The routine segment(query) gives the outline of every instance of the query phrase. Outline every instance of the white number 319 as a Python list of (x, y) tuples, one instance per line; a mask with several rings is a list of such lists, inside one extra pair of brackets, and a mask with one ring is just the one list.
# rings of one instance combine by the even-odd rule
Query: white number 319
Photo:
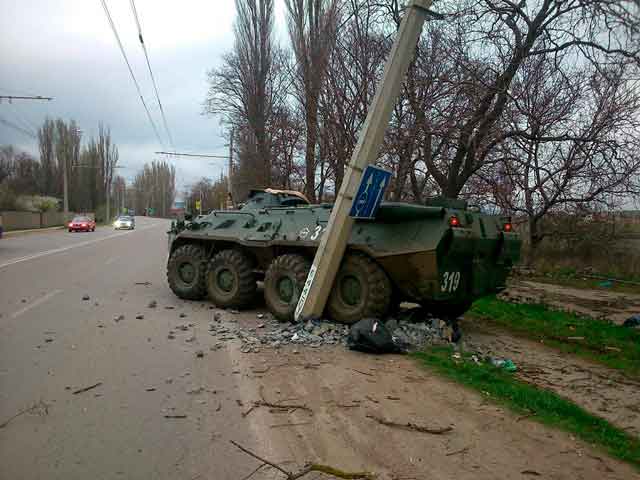
[(461, 276), (460, 272), (444, 272), (441, 288), (442, 292), (452, 292), (456, 291), (459, 285)]

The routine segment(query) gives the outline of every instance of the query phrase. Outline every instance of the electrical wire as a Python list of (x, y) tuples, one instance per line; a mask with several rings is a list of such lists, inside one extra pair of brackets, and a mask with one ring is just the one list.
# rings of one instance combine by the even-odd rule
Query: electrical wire
[(158, 132), (157, 128), (146, 103), (142, 95), (141, 90), (132, 69), (123, 46), (116, 28), (109, 11), (105, 0), (101, 0), (101, 2), (111, 28), (113, 32), (130, 74), (135, 85), (141, 101), (146, 112), (155, 134), (159, 142), (164, 148), (164, 144)]
[(175, 147), (173, 141), (168, 125), (163, 107), (160, 98), (158, 89), (152, 69), (147, 49), (143, 39), (142, 30), (134, 0), (130, 0), (130, 3), (135, 21), (138, 29), (138, 37), (144, 53), (149, 72), (154, 88), (157, 101), (163, 121), (166, 132), (170, 142), (171, 147), (175, 152)]
[(0, 123), (1, 123), (11, 128), (24, 134), (25, 135), (37, 140), (37, 136), (31, 132), (1, 117), (0, 118)]
[(8, 103), (8, 104), (13, 112), (19, 125), (29, 132), (33, 135), (36, 135), (36, 131), (39, 129), (33, 123), (26, 118), (21, 115), (16, 107), (12, 103)]

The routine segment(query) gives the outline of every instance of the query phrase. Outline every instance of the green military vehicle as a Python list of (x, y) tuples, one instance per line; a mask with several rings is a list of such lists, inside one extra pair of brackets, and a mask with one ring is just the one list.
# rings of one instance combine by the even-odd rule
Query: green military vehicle
[[(382, 317), (404, 301), (416, 302), (436, 316), (453, 319), (464, 313), (475, 299), (504, 289), (507, 274), (520, 255), (520, 239), (513, 231), (508, 217), (486, 215), (468, 208), (463, 200), (434, 200), (425, 205), (382, 202), (374, 220), (356, 220), (347, 248), (327, 303), (326, 314), (338, 322), (351, 324), (365, 317)], [(332, 204), (311, 205), (300, 192), (268, 189), (251, 190), (247, 203), (238, 210), (215, 211), (194, 221), (174, 222), (169, 233), (168, 282), (173, 292), (180, 298), (198, 300), (208, 296), (219, 307), (245, 308), (255, 304), (258, 294), (258, 281), (263, 281), (266, 305), (275, 317), (283, 321), (293, 321), (295, 308), (321, 238), (326, 230)]]

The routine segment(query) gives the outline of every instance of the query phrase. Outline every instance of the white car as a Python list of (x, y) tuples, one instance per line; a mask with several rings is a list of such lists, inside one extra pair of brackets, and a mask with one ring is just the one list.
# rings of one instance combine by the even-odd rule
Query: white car
[(119, 216), (114, 223), (114, 229), (118, 230), (119, 229), (128, 229), (133, 230), (135, 227), (135, 220), (133, 217), (127, 216)]

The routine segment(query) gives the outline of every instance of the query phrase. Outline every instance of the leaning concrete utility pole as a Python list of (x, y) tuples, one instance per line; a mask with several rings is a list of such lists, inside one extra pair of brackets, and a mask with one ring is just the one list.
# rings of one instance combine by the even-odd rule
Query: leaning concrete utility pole
[(349, 212), (363, 173), (366, 166), (375, 162), (396, 101), (413, 55), (431, 4), (431, 0), (408, 0), (396, 40), (385, 65), (382, 81), (379, 85), (346, 172), (330, 216), (326, 230), (323, 235), (296, 309), (295, 316), (297, 321), (311, 317), (321, 317), (348, 242), (354, 221)]

